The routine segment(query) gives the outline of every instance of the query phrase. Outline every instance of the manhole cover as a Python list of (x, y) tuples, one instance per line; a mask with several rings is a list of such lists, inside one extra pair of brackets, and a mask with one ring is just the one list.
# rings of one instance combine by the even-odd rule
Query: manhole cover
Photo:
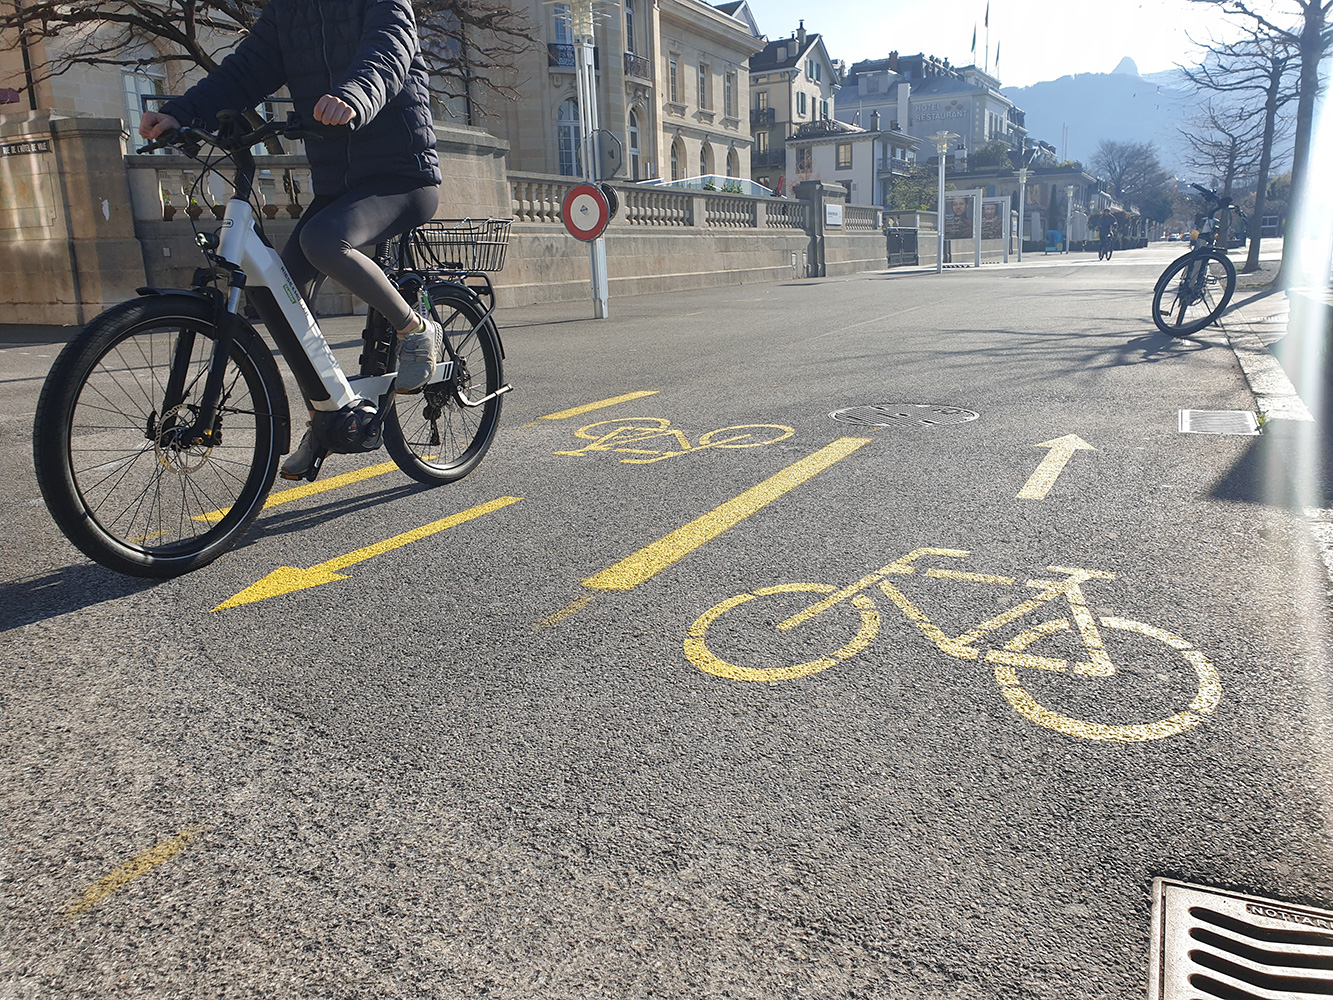
[(854, 406), (834, 411), (829, 414), (831, 418), (839, 422), (872, 427), (886, 427), (904, 425), (917, 425), (928, 426), (966, 423), (978, 419), (979, 413), (970, 410), (935, 404), (911, 403), (894, 403)]
[(1264, 997), (1302, 999), (1328, 996), (1333, 990), (1333, 912), (1197, 885), (1156, 878), (1153, 885), (1152, 932), (1148, 1000), (1227, 1000)]
[(1209, 434), (1254, 436), (1260, 434), (1257, 418), (1251, 411), (1211, 411), (1179, 410), (1179, 429), (1181, 433)]

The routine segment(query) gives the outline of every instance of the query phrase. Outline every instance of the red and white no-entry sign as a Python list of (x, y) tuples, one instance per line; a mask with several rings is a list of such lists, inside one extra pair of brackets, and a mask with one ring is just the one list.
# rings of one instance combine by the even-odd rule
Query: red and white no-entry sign
[(590, 242), (596, 240), (602, 233), (610, 220), (610, 211), (607, 199), (599, 188), (591, 184), (581, 184), (572, 188), (565, 197), (562, 204), (562, 217), (568, 232), (581, 241)]

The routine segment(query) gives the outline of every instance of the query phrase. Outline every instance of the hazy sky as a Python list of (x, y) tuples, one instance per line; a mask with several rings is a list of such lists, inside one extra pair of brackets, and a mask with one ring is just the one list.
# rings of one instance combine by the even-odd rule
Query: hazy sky
[[(1189, 60), (1191, 48), (1186, 33), (1203, 40), (1210, 32), (1222, 38), (1227, 33), (1225, 21), (1213, 7), (1182, 0), (991, 0), (989, 11), (990, 62), (1005, 86), (1022, 86), (1075, 73), (1109, 73), (1126, 56), (1133, 58), (1142, 73), (1160, 71)], [(831, 58), (852, 61), (886, 56), (891, 49), (905, 55), (921, 52), (949, 58), (956, 67), (974, 62), (971, 49), (974, 23), (977, 31), (976, 64), (985, 66), (987, 0), (838, 0), (817, 5), (805, 0), (748, 0), (761, 30), (772, 39), (791, 34), (803, 18), (809, 31), (823, 33)]]

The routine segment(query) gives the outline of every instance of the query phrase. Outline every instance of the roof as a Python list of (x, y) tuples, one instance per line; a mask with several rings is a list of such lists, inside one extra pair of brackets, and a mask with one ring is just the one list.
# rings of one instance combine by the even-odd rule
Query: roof
[[(822, 41), (822, 35), (815, 33), (807, 33), (805, 43), (805, 47), (801, 48), (797, 38), (789, 36), (769, 42), (762, 51), (750, 58), (750, 72), (788, 69), (795, 68), (802, 60), (806, 53)], [(786, 49), (785, 59), (778, 59), (778, 50), (781, 46)]]

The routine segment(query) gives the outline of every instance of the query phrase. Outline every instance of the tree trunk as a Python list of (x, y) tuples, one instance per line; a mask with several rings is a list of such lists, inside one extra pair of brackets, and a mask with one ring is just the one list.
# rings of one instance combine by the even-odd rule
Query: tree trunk
[(1254, 217), (1250, 230), (1247, 258), (1241, 273), (1253, 273), (1259, 269), (1259, 261), (1263, 213), (1265, 208), (1268, 177), (1271, 166), (1282, 69), (1275, 65), (1266, 94), (1265, 111), (1265, 124), (1258, 170)]
[[(1293, 219), (1298, 229), (1304, 215), (1303, 204), (1306, 200), (1304, 179), (1307, 173), (1312, 136), (1315, 102), (1318, 90), (1320, 60), (1323, 53), (1323, 32), (1325, 20), (1322, 0), (1301, 0), (1304, 17), (1299, 41), (1300, 63), (1300, 79), (1291, 180), (1291, 203), (1288, 215), (1288, 233), (1292, 228)], [(1275, 283), (1283, 284), (1290, 278), (1288, 250), (1292, 248), (1290, 243), (1284, 243), (1283, 257)]]

